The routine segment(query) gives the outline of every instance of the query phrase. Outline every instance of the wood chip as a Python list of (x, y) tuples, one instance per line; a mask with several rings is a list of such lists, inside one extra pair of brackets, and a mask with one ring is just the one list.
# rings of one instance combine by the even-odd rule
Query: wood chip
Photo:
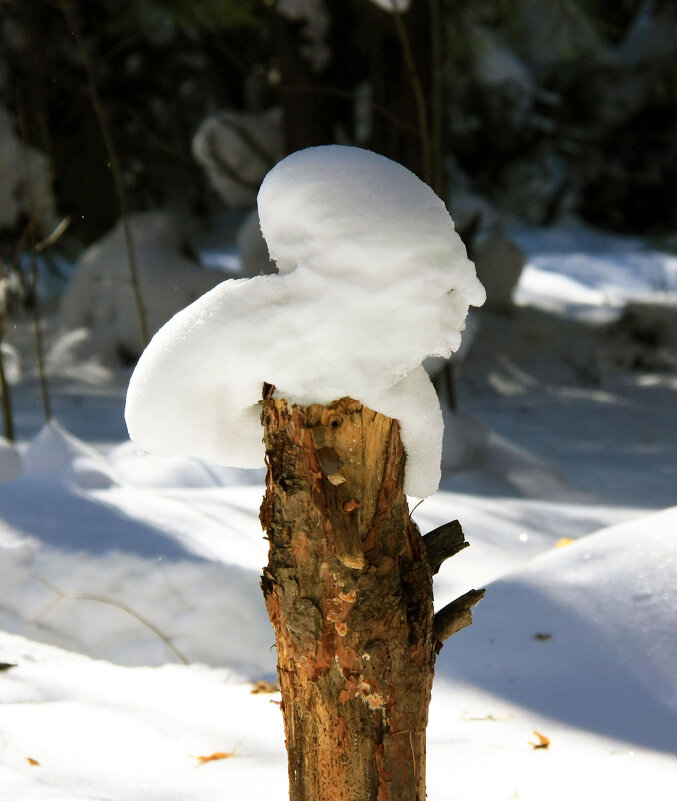
[(235, 756), (237, 752), (237, 749), (229, 752), (215, 752), (209, 755), (205, 756), (191, 756), (195, 759), (201, 764), (205, 764), (209, 762), (221, 760), (231, 758)]
[(539, 741), (538, 743), (528, 742), (533, 748), (535, 750), (541, 749), (545, 749), (549, 748), (550, 744), (550, 740), (546, 736), (539, 732), (535, 730), (533, 733), (538, 737)]

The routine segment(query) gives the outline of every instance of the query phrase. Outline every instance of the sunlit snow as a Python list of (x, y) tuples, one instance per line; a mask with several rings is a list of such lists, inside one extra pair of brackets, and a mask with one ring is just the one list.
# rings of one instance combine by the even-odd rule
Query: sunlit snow
[[(677, 487), (674, 373), (618, 370), (600, 348), (599, 329), (565, 317), (581, 315), (567, 284), (543, 281), (536, 306), (518, 306), (509, 318), (480, 309), (476, 334), (459, 372), (460, 415), (445, 407), (442, 489), (413, 511), (423, 533), (458, 517), (472, 546), (445, 564), (434, 580), (437, 609), (471, 587), (488, 588), (470, 627), (447, 641), (438, 659), (428, 731), (426, 792), (430, 801), (508, 799), (527, 801), (586, 799), (673, 801), (677, 777), (676, 653)], [(162, 459), (138, 452), (125, 436), (122, 405), (129, 372), (112, 372), (103, 386), (52, 377), (52, 406), (59, 421), (44, 427), (38, 385), (31, 366), (30, 320), (7, 330), (22, 367), (12, 386), (19, 442), (0, 446), (0, 662), (9, 667), (0, 671), (0, 800), (5, 801), (211, 801), (288, 798), (286, 756), (279, 694), (251, 695), (254, 680), (275, 678), (275, 642), (258, 585), (267, 547), (257, 516), (263, 492), (263, 474), (177, 457)], [(623, 238), (594, 238), (589, 230), (562, 228), (520, 236), (528, 257), (547, 256), (549, 272), (582, 286), (588, 277), (560, 255), (571, 252), (603, 258), (610, 294), (644, 298), (651, 270), (637, 273), (646, 283), (628, 286), (628, 244)], [(661, 266), (669, 283), (671, 256), (630, 246), (634, 259)], [(200, 765), (197, 756), (231, 752), (234, 756)], [(538, 732), (550, 740), (548, 749), (536, 749)], [(594, 289), (601, 274), (593, 269), (587, 285)], [(518, 298), (531, 281), (528, 271), (518, 288)]]
[(161, 456), (195, 456), (219, 464), (253, 468), (263, 464), (259, 402), (264, 381), (275, 386), (279, 396), (297, 404), (329, 403), (346, 395), (400, 421), (406, 454), (405, 491), (420, 498), (432, 494), (439, 486), (443, 425), (437, 394), (421, 365), (427, 356), (447, 356), (459, 347), (469, 305), (481, 305), (486, 297), (446, 208), (432, 190), (404, 167), (374, 153), (353, 147), (327, 146), (299, 151), (280, 162), (265, 178), (257, 197), (261, 229), (280, 274), (226, 281), (180, 312), (158, 332), (140, 359), (129, 386), (126, 415), (131, 438), (139, 447)]

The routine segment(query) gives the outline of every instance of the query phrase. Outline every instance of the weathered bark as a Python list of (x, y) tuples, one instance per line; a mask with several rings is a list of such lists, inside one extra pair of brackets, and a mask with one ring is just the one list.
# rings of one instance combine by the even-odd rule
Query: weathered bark
[(436, 575), (444, 561), (470, 545), (465, 540), (461, 525), (458, 520), (447, 523), (426, 534), (423, 539), (426, 553), (426, 558), (430, 566), (432, 574)]
[(262, 578), (263, 595), (275, 630), (289, 764), (291, 801), (425, 801), (425, 734), (435, 658), (441, 644), (435, 633), (431, 568), (420, 533), (411, 519), (403, 489), (404, 454), (397, 422), (344, 397), (327, 406), (296, 407), (273, 397), (273, 387), (265, 386), (262, 416), (268, 470), (261, 519), (270, 541), (269, 561)]

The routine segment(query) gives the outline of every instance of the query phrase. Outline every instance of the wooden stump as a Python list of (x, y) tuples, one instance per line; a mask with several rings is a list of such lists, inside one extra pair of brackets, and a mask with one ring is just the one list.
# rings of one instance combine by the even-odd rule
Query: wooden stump
[(262, 416), (268, 471), (260, 518), (270, 541), (269, 562), (262, 575), (262, 590), (275, 632), (289, 765), (290, 801), (425, 801), (425, 734), (436, 651), (440, 645), (434, 626), (431, 564), (426, 561), (423, 539), (411, 519), (402, 486), (405, 457), (397, 422), (345, 397), (327, 406), (296, 407), (273, 397), (273, 387), (265, 386)]

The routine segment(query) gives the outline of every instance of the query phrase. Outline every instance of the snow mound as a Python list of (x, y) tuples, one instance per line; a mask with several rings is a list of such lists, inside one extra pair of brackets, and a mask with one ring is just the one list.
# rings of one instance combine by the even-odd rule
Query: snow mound
[[(193, 801), (222, 798), (225, 783), (230, 799), (265, 798), (281, 801), (287, 785), (282, 716), (268, 695), (252, 695), (252, 685), (230, 670), (207, 668), (203, 666), (122, 667), (0, 632), (0, 653), (17, 666), (1, 676), (3, 701), (3, 755), (0, 770), (2, 799), (92, 801), (105, 798), (114, 801), (180, 799)], [(199, 756), (217, 751), (232, 751), (235, 757), (208, 765), (206, 770), (197, 770)]]
[(263, 463), (259, 403), (263, 381), (275, 385), (280, 396), (296, 404), (326, 403), (347, 395), (400, 421), (407, 460), (404, 490), (421, 498), (431, 494), (439, 485), (443, 424), (438, 398), (421, 364), (427, 356), (447, 356), (459, 347), (469, 305), (482, 305), (486, 295), (444, 205), (426, 185), (402, 166), (368, 151), (341, 145), (305, 149), (286, 158), (269, 173), (259, 191), (258, 205), (262, 231), (280, 274), (224, 282), (168, 322), (145, 350), (130, 381), (125, 415), (131, 437), (139, 447), (161, 456), (193, 456), (224, 465), (258, 467)]
[[(106, 361), (114, 361), (117, 354), (133, 360), (144, 348), (133, 289), (131, 285), (123, 226), (120, 221), (113, 230), (87, 250), (76, 265), (76, 272), (62, 299), (59, 322), (70, 332), (75, 329), (86, 329), (91, 332), (90, 351), (98, 354)], [(167, 212), (153, 211), (133, 215), (130, 221), (142, 297), (147, 310), (149, 329), (154, 332), (175, 313), (216, 284), (219, 276), (189, 260), (182, 252), (182, 235), (177, 220)], [(83, 341), (79, 339), (67, 342), (78, 350), (78, 361), (83, 358)], [(61, 352), (59, 360), (64, 361), (65, 355)]]
[(28, 474), (47, 476), (52, 480), (65, 482), (93, 489), (103, 489), (111, 487), (120, 480), (111, 464), (92, 447), (70, 434), (57, 421), (53, 420), (45, 425), (36, 438), (31, 442), (23, 459), (24, 470)]
[(436, 673), (461, 678), (526, 706), (580, 726), (663, 750), (673, 749), (677, 730), (677, 641), (674, 636), (677, 624), (677, 506), (582, 537), (575, 544), (538, 556), (531, 564), (489, 585), (485, 601), (477, 610), (473, 626), (443, 650)]
[[(258, 572), (266, 557), (257, 511), (263, 488), (217, 488), (217, 476), (210, 478), (208, 469), (193, 465), (194, 491), (133, 487), (106, 457), (52, 421), (31, 443), (24, 458), (24, 472), (0, 486), (0, 582), (7, 602), (0, 605), (0, 629), (25, 634), (73, 650), (127, 664), (159, 664), (178, 658), (179, 649), (188, 659), (216, 664), (232, 663), (253, 675), (271, 672), (275, 665), (270, 650), (271, 632), (258, 587)], [(219, 617), (222, 637), (211, 637), (214, 616)], [(165, 642), (151, 627), (165, 633), (172, 643)], [(148, 486), (154, 477), (146, 464)], [(181, 473), (184, 477), (189, 469), (183, 464)], [(5, 461), (0, 449), (0, 466)]]
[(132, 442), (128, 441), (117, 446), (108, 454), (108, 458), (116, 471), (120, 473), (125, 482), (140, 487), (173, 488), (204, 488), (258, 484), (264, 486), (265, 470), (256, 471), (210, 465), (195, 459), (183, 457), (173, 457), (161, 458), (138, 450)]

